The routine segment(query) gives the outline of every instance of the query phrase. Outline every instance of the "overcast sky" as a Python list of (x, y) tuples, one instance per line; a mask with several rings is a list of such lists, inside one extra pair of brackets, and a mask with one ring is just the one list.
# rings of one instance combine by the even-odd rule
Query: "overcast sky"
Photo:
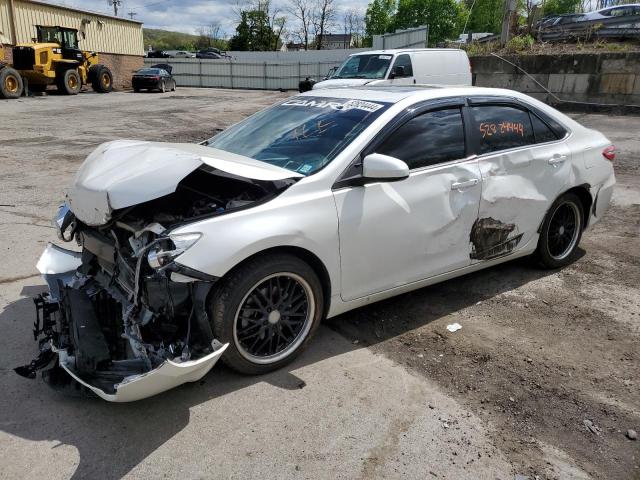
[[(213, 22), (219, 22), (226, 33), (230, 35), (234, 32), (237, 22), (233, 10), (237, 2), (232, 0), (121, 0), (122, 4), (119, 8), (119, 16), (127, 16), (131, 10), (137, 13), (135, 19), (144, 22), (146, 28), (158, 28), (189, 33), (197, 33), (198, 28)], [(113, 7), (109, 7), (109, 0), (43, 0), (49, 3), (58, 4), (105, 13), (113, 14)], [(351, 0), (347, 3), (343, 0), (336, 0), (339, 9), (356, 8), (364, 12), (369, 0)], [(288, 0), (279, 0), (272, 3), (275, 5), (285, 7)]]

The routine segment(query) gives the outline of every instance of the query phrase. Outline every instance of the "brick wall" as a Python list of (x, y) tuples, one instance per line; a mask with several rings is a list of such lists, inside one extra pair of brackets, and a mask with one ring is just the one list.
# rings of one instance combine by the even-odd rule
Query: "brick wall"
[[(604, 103), (613, 103), (623, 105), (640, 105), (640, 51), (630, 53), (594, 53), (554, 55), (516, 55), (503, 56), (509, 61), (521, 67), (541, 84), (562, 100), (569, 101)], [(549, 103), (558, 102), (535, 82), (513, 66), (494, 56), (471, 57), (474, 81), (474, 85), (480, 86), (512, 89), (526, 93)]]
[(131, 88), (131, 78), (134, 72), (143, 67), (143, 57), (139, 56), (122, 55), (99, 53), (99, 62), (107, 66), (111, 71), (113, 75), (114, 85), (114, 89), (118, 90)]

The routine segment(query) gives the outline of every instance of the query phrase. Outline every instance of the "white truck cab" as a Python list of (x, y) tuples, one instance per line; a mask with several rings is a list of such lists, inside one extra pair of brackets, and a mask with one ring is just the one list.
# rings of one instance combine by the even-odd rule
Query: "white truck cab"
[(368, 85), (382, 85), (386, 84), (399, 85), (426, 84), (459, 85), (472, 85), (472, 79), (470, 62), (465, 51), (460, 49), (442, 49), (425, 48), (421, 49), (402, 49), (367, 51), (350, 55), (329, 79), (316, 83), (312, 89), (319, 89), (333, 87)]

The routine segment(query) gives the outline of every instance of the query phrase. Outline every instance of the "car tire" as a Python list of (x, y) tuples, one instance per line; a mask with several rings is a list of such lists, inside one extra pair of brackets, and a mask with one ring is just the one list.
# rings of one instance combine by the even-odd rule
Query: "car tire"
[[(318, 328), (324, 314), (325, 300), (321, 283), (316, 273), (306, 262), (295, 256), (287, 254), (269, 254), (245, 262), (231, 272), (217, 284), (210, 300), (210, 311), (215, 339), (229, 344), (222, 360), (233, 369), (244, 374), (260, 374), (275, 370), (293, 361), (306, 347)], [(293, 298), (295, 303), (292, 305), (285, 303)]]
[(176, 83), (174, 80), (172, 90), (173, 91), (175, 92), (176, 90)]
[(166, 91), (166, 86), (164, 81), (162, 81), (160, 87), (160, 89), (159, 89), (161, 93), (165, 93)]
[(73, 69), (69, 69), (58, 73), (56, 77), (56, 82), (58, 90), (62, 93), (69, 95), (76, 95), (80, 92), (82, 84), (80, 76), (77, 70)]
[(91, 80), (92, 87), (95, 92), (102, 93), (108, 93), (112, 91), (113, 87), (113, 76), (110, 70), (106, 66), (98, 64), (91, 67), (89, 73), (89, 77)]
[(7, 66), (3, 67), (0, 64), (0, 98), (11, 99), (16, 99), (21, 96), (24, 88), (21, 75), (14, 69)]
[(546, 216), (542, 226), (537, 248), (534, 257), (540, 266), (551, 269), (558, 269), (571, 263), (576, 259), (578, 246), (584, 229), (584, 211), (582, 203), (579, 197), (571, 192), (561, 196), (553, 203)]

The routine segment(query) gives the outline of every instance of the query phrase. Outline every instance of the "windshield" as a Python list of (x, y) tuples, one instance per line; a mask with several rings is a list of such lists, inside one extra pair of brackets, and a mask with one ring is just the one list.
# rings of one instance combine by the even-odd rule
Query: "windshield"
[(350, 57), (341, 65), (337, 71), (331, 78), (346, 79), (358, 78), (365, 79), (380, 79), (384, 78), (391, 62), (392, 55), (384, 54), (375, 54), (371, 55), (355, 55)]
[(325, 166), (388, 107), (389, 103), (373, 102), (360, 100), (303, 96), (291, 98), (280, 104), (258, 113), (212, 138), (207, 142), (208, 146), (255, 159), (306, 175), (312, 174)]
[(57, 43), (66, 48), (77, 48), (77, 34), (75, 30), (63, 29), (56, 27), (51, 27), (37, 26), (38, 34), (38, 41), (46, 43)]

